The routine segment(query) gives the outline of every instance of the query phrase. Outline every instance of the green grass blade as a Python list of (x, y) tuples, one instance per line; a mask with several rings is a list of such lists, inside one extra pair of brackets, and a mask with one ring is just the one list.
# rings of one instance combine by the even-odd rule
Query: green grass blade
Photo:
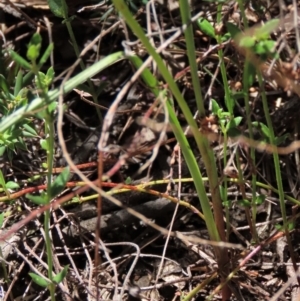
[[(206, 139), (199, 131), (196, 123), (191, 113), (189, 108), (171, 74), (170, 74), (161, 57), (152, 46), (139, 25), (135, 19), (134, 19), (124, 1), (120, 0), (113, 0), (116, 7), (124, 17), (127, 23), (136, 35), (142, 42), (148, 52), (153, 58), (157, 64), (158, 68), (176, 99), (187, 121), (190, 125), (203, 158), (206, 163), (208, 163), (207, 167), (210, 169), (210, 160), (214, 160), (213, 155), (206, 151), (209, 147)], [(182, 130), (170, 103), (167, 101), (167, 108), (169, 112), (170, 123), (176, 137), (180, 145), (187, 164), (194, 180), (197, 192), (200, 197), (200, 200), (203, 212), (206, 218), (209, 222), (207, 226), (211, 239), (217, 241), (220, 239), (213, 217), (209, 202), (199, 168), (185, 136)], [(214, 189), (215, 193), (219, 189)]]
[(196, 57), (196, 52), (194, 39), (193, 28), (191, 22), (191, 14), (189, 4), (187, 0), (179, 0), (182, 23), (185, 24), (189, 24), (186, 29), (184, 33), (186, 42), (187, 52), (192, 80), (193, 87), (195, 95), (197, 106), (200, 116), (205, 116), (204, 102), (203, 99), (198, 75), (198, 71)]
[[(84, 83), (88, 78), (92, 77), (109, 66), (124, 58), (123, 52), (118, 52), (110, 55), (99, 61), (77, 75), (67, 81), (64, 87), (64, 93), (67, 93), (71, 91), (75, 88), (80, 84)], [(26, 114), (30, 114), (31, 112), (40, 108), (46, 104), (43, 98), (38, 97), (31, 102), (26, 106), (19, 109), (6, 118), (3, 119), (0, 124), (0, 132), (4, 132), (6, 130), (11, 126), (22, 119)], [(48, 102), (50, 103), (58, 98), (59, 94), (59, 88), (48, 92)]]

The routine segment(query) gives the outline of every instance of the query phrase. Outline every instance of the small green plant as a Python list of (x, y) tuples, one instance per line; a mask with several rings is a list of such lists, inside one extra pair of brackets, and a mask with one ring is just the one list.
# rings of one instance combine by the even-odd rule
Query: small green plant
[(279, 19), (273, 19), (261, 26), (259, 25), (251, 28), (244, 32), (241, 31), (235, 24), (228, 22), (226, 25), (228, 31), (237, 44), (237, 47), (246, 48), (254, 53), (259, 54), (263, 54), (265, 55), (270, 54), (275, 55), (274, 47), (276, 42), (272, 40), (270, 36), (273, 31), (279, 27), (280, 21)]
[[(29, 273), (30, 276), (35, 283), (44, 288), (49, 288), (51, 282), (43, 277), (34, 273)], [(65, 277), (66, 277), (69, 266), (70, 265), (66, 265), (58, 274), (54, 276), (52, 280), (53, 282), (53, 284), (58, 284), (62, 282)]]
[[(263, 123), (261, 122), (253, 121), (255, 122), (252, 122), (253, 127), (256, 128), (261, 134), (263, 142), (264, 141), (267, 143), (271, 143), (272, 133), (269, 127)], [(278, 146), (279, 145), (287, 140), (290, 136), (290, 135), (291, 134), (287, 133), (282, 136), (278, 137), (274, 137), (274, 139), (273, 144)]]
[(238, 47), (245, 48), (249, 49), (253, 53), (259, 55), (262, 60), (266, 60), (268, 58), (274, 58), (279, 56), (275, 51), (276, 42), (270, 38), (270, 34), (279, 26), (280, 20), (278, 19), (274, 19), (269, 21), (265, 25), (261, 26), (254, 27), (244, 35), (242, 35), (236, 38), (237, 44), (238, 42)]
[(47, 192), (40, 193), (42, 194), (40, 195), (35, 195), (27, 194), (26, 197), (34, 203), (38, 205), (44, 205), (48, 204), (48, 200), (54, 198), (60, 194), (63, 190), (64, 189), (69, 177), (70, 173), (70, 172), (69, 168), (65, 168), (62, 173), (58, 175), (55, 179), (50, 185), (50, 187)]
[[(48, 96), (49, 90), (54, 78), (54, 71), (51, 66), (46, 73), (40, 71), (46, 61), (49, 57), (53, 48), (52, 43), (48, 46), (44, 53), (41, 54), (42, 40), (40, 34), (36, 33), (32, 37), (29, 43), (26, 55), (26, 59), (22, 57), (17, 53), (13, 51), (9, 52), (11, 57), (17, 66), (18, 75), (12, 92), (9, 83), (2, 78), (2, 85), (4, 89), (1, 108), (4, 115), (8, 118), (16, 110), (27, 106), (33, 96), (40, 95), (48, 103), (44, 108), (37, 112), (32, 117), (42, 119), (45, 125), (45, 139), (40, 139), (41, 148), (46, 151), (47, 157), (47, 164), (48, 169), (47, 180), (48, 185), (47, 192), (43, 192), (40, 196), (32, 195), (26, 197), (36, 204), (41, 205), (46, 205), (61, 192), (64, 188), (69, 176), (69, 168), (65, 169), (53, 182), (52, 177), (52, 172), (54, 152), (54, 130), (55, 110), (57, 105), (57, 101), (50, 101)], [(14, 151), (18, 148), (26, 149), (25, 138), (38, 136), (33, 128), (30, 124), (32, 118), (24, 118), (14, 124), (5, 131), (0, 136), (2, 144), (2, 153), (6, 150)], [(61, 281), (66, 274), (67, 266), (57, 275), (53, 277), (52, 266), (52, 253), (50, 231), (50, 213), (47, 209), (44, 220), (45, 238), (47, 252), (48, 270), (48, 275), (50, 282), (44, 278), (34, 273), (30, 273), (32, 280), (41, 286), (50, 288), (51, 300), (55, 300), (55, 284)], [(30, 96), (26, 84), (28, 78), (33, 79), (34, 91)], [(5, 183), (3, 176), (1, 178), (1, 185), (7, 194), (10, 182)], [(11, 152), (7, 152), (11, 160), (12, 159)], [(27, 73), (23, 77), (23, 69)]]
[[(5, 67), (3, 70), (4, 74), (0, 74), (0, 86), (1, 90), (0, 95), (0, 113), (3, 118), (8, 117), (19, 108), (26, 107), (39, 91), (47, 92), (46, 86), (49, 87), (54, 77), (54, 73), (51, 67), (45, 75), (39, 71), (43, 65), (48, 59), (53, 48), (51, 43), (40, 58), (41, 43), (42, 43), (40, 34), (34, 34), (29, 43), (27, 53), (27, 60), (22, 57), (17, 53), (12, 50), (8, 53), (12, 61), (9, 61), (10, 64), (14, 64), (15, 68), (9, 68), (8, 65), (4, 59), (3, 53), (1, 59)], [(0, 132), (0, 157), (6, 152), (10, 161), (12, 160), (14, 152), (15, 154), (19, 150), (26, 150), (25, 139), (37, 137), (38, 136), (32, 123), (32, 118), (26, 117), (4, 131)], [(27, 88), (27, 82), (35, 76), (36, 87), (33, 89), (34, 93)]]
[(240, 134), (240, 130), (239, 132), (238, 127), (239, 126), (242, 120), (241, 116), (234, 117), (233, 115), (228, 112), (224, 111), (217, 102), (213, 99), (212, 100), (212, 113), (216, 116), (217, 116), (222, 134), (225, 135), (231, 136), (235, 136)]
[(14, 189), (18, 189), (20, 187), (18, 183), (12, 181), (8, 181), (6, 182), (2, 172), (0, 169), (0, 187), (3, 187), (1, 188), (0, 189), (0, 193), (2, 189), (9, 198), (10, 193), (9, 190)]

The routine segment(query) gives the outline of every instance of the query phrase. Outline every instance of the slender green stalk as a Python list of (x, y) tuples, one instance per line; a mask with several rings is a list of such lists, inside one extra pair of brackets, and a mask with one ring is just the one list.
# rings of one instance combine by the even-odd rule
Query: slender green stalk
[[(231, 116), (233, 116), (233, 112), (234, 104), (231, 95), (228, 83), (226, 67), (225, 65), (224, 58), (223, 50), (219, 48), (218, 53), (218, 58), (219, 56), (221, 74), (224, 87), (225, 97), (225, 102), (227, 109)], [(218, 5), (217, 16), (217, 24), (221, 24), (222, 20), (222, 4), (221, 1)], [(216, 38), (219, 45), (223, 44), (222, 43), (221, 39), (221, 35), (216, 35)]]
[[(212, 179), (212, 172), (216, 172), (211, 164), (214, 160), (213, 154), (209, 150), (208, 140), (198, 131), (197, 125), (180, 91), (171, 74), (170, 74), (161, 57), (152, 46), (137, 22), (132, 16), (128, 8), (122, 0), (113, 0), (116, 7), (122, 14), (128, 24), (136, 35), (141, 41), (150, 55), (152, 56), (165, 80), (168, 84), (170, 89), (175, 97), (189, 125), (190, 125), (201, 153), (203, 160), (206, 164), (209, 175)], [(190, 171), (195, 181), (196, 190), (199, 195), (203, 212), (209, 222), (207, 226), (208, 227), (208, 231), (212, 240), (219, 241), (219, 235), (215, 225), (209, 202), (196, 159), (193, 154), (186, 138), (178, 121), (170, 102), (167, 101), (166, 105), (169, 112), (170, 124), (174, 132), (176, 138), (180, 145)], [(215, 193), (219, 194), (219, 190), (215, 189), (218, 185), (214, 185), (211, 193)]]
[[(249, 68), (249, 64), (250, 64), (247, 58), (246, 59), (244, 67), (243, 80), (244, 99), (247, 119), (247, 126), (249, 131), (249, 135), (250, 139), (253, 139), (253, 131), (251, 117), (251, 112), (249, 102), (250, 102), (249, 95), (249, 87), (248, 83), (249, 71), (248, 73)], [(254, 241), (258, 243), (258, 236), (255, 225), (256, 224), (256, 220), (257, 208), (255, 200), (256, 200), (256, 176), (255, 172), (252, 172), (251, 189), (252, 187), (252, 207), (251, 205), (252, 211), (252, 228), (254, 232), (252, 233)], [(255, 150), (252, 146), (250, 149), (250, 156), (251, 164), (254, 169), (255, 165)]]
[[(194, 181), (197, 192), (200, 197), (201, 206), (204, 214), (208, 222), (207, 226), (209, 234), (213, 240), (218, 241), (219, 237), (218, 232), (216, 228), (208, 199), (203, 181), (197, 162), (185, 135), (184, 134), (178, 120), (170, 101), (167, 100), (166, 105), (169, 115), (169, 119), (176, 138), (180, 145), (183, 154)], [(168, 82), (172, 88), (173, 94), (180, 99), (181, 108), (187, 119), (194, 123), (195, 121), (177, 86), (174, 82), (172, 76), (168, 72), (168, 70), (163, 69), (165, 66), (160, 57), (156, 62), (162, 74), (167, 72)], [(156, 97), (161, 93), (156, 79), (148, 69), (145, 69), (141, 76)], [(133, 56), (128, 57), (136, 68), (140, 68), (143, 62), (141, 61), (139, 57)], [(200, 137), (203, 141), (207, 143), (205, 137)], [(196, 130), (196, 134), (200, 134), (198, 130)]]
[[(168, 178), (163, 180), (156, 180), (135, 186), (138, 191), (139, 187), (144, 188), (146, 193), (147, 191), (146, 187), (150, 187), (156, 185), (164, 185), (169, 183)], [(76, 204), (81, 202), (85, 202), (97, 198), (97, 194), (88, 196), (79, 198), (74, 198), (70, 201), (64, 204), (66, 206), (70, 204)], [(250, 182), (245, 182), (243, 179), (242, 171), (239, 164), (237, 164), (237, 168), (240, 173), (239, 179), (229, 179), (229, 182), (241, 185), (245, 185), (246, 183), (250, 184)], [(265, 183), (257, 182), (257, 186), (262, 188), (266, 190), (269, 190), (277, 194), (279, 190)], [(173, 183), (178, 183), (179, 181), (182, 183), (189, 183), (194, 182), (193, 178), (183, 178), (181, 179), (172, 179)], [(300, 206), (300, 201), (299, 201), (288, 195), (284, 195), (284, 199), (296, 205)], [(131, 189), (126, 189), (120, 188), (122, 189), (114, 190), (107, 193), (112, 195), (128, 191)], [(1, 197), (0, 202), (8, 201), (12, 200), (8, 197)], [(86, 185), (86, 182), (78, 182), (77, 185), (79, 187)], [(236, 155), (236, 159), (237, 163), (240, 162), (239, 159), (239, 155), (237, 151)], [(208, 182), (210, 180), (206, 177), (201, 178), (204, 182)]]
[(217, 273), (213, 273), (213, 275), (212, 275), (204, 280), (204, 281), (200, 283), (191, 291), (185, 296), (184, 295), (181, 299), (181, 301), (187, 301), (191, 300), (203, 289), (212, 281), (217, 277)]
[[(65, 23), (70, 36), (75, 53), (77, 57), (78, 59), (80, 55), (80, 54), (78, 45), (72, 28), (70, 18), (68, 17), (68, 13), (66, 8), (67, 6), (65, 0), (63, 0), (64, 15), (66, 16), (64, 20)], [(89, 77), (87, 80), (91, 93), (93, 100), (96, 104), (100, 104), (98, 103), (98, 99), (92, 82)], [(96, 111), (100, 122), (101, 120), (102, 122), (102, 115), (100, 110), (98, 106), (96, 106)], [(86, 68), (84, 63), (81, 59), (80, 61), (80, 65), (82, 70), (85, 70)]]
[[(250, 139), (253, 139), (253, 131), (251, 119), (251, 112), (249, 104), (250, 101), (249, 96), (249, 74), (250, 62), (246, 56), (243, 73), (243, 84), (244, 98), (247, 120), (247, 125)], [(256, 200), (256, 176), (254, 172), (252, 174), (251, 189), (252, 187), (252, 207), (251, 205), (252, 213), (252, 224), (251, 228), (255, 231), (252, 233), (253, 239), (256, 243), (258, 240), (258, 236), (255, 225), (256, 223), (257, 208), (255, 200)], [(248, 28), (248, 21), (246, 17), (245, 12), (244, 4), (242, 0), (238, 0), (238, 2), (240, 9), (245, 29)], [(250, 150), (250, 155), (251, 165), (255, 168), (255, 149), (251, 147)]]
[(244, 0), (237, 0), (240, 10), (241, 13), (244, 26), (245, 29), (249, 28), (248, 27), (248, 20), (245, 13)]
[[(219, 56), (221, 74), (224, 88), (225, 96), (225, 102), (227, 109), (231, 116), (231, 119), (234, 115), (233, 114), (234, 103), (232, 103), (228, 82), (226, 68), (224, 60), (224, 56), (223, 51), (224, 50), (220, 49), (218, 51), (218, 58)], [(229, 210), (228, 206), (225, 206), (226, 222), (226, 237), (227, 241), (229, 239), (230, 227), (231, 227), (229, 221)], [(224, 151), (223, 164), (225, 168), (227, 165), (227, 141), (228, 139), (226, 131), (223, 132), (224, 138)], [(217, 12), (217, 24), (221, 24), (222, 14), (222, 4), (221, 1), (218, 5)], [(223, 181), (224, 190), (223, 201), (227, 201), (228, 179), (227, 177), (224, 177), (224, 183)], [(221, 35), (216, 35), (216, 38), (219, 45), (221, 45), (222, 41), (221, 40)]]
[[(199, 149), (203, 157), (205, 157), (204, 162), (208, 174), (209, 180), (210, 190), (212, 194), (212, 200), (214, 211), (214, 220), (209, 221), (208, 219), (206, 222), (207, 224), (211, 223), (215, 223), (218, 231), (218, 235), (220, 235), (221, 239), (225, 241), (225, 235), (223, 219), (223, 209), (222, 202), (219, 189), (219, 183), (216, 163), (214, 155), (207, 142), (207, 140), (205, 144), (205, 139), (199, 139), (198, 144)], [(205, 116), (204, 102), (203, 101), (196, 61), (196, 51), (194, 41), (193, 28), (190, 23), (191, 17), (190, 8), (187, 0), (180, 0), (180, 9), (182, 21), (183, 24), (189, 24), (186, 29), (184, 33), (186, 42), (188, 59), (192, 77), (192, 81), (198, 108), (200, 116)], [(223, 256), (220, 254), (219, 258), (224, 258), (227, 256)], [(204, 196), (200, 193), (199, 196), (201, 198)], [(195, 137), (195, 138), (197, 142), (197, 137)], [(217, 252), (220, 250), (216, 250)]]
[[(262, 90), (261, 97), (262, 95), (262, 102), (265, 116), (270, 135), (270, 144), (275, 144), (275, 137), (272, 123), (271, 118), (269, 112), (268, 104), (265, 92), (264, 91), (263, 81), (262, 77), (260, 73), (258, 73), (258, 80), (260, 87)], [(273, 154), (275, 169), (277, 184), (280, 203), (281, 205), (284, 204), (284, 190), (283, 188), (281, 175), (280, 168), (279, 156), (278, 153), (274, 152)], [(283, 220), (286, 220), (286, 213), (285, 206), (281, 207), (283, 215)]]
[[(45, 134), (47, 141), (47, 165), (48, 169), (47, 176), (47, 185), (46, 204), (50, 204), (51, 200), (51, 191), (52, 175), (53, 165), (54, 151), (55, 147), (54, 142), (55, 133), (54, 124), (53, 112), (49, 112), (48, 107), (45, 110)], [(50, 292), (51, 301), (55, 301), (55, 285), (53, 281), (53, 262), (52, 257), (53, 255), (51, 246), (52, 246), (50, 231), (50, 209), (45, 211), (44, 218), (44, 222), (45, 240), (47, 256), (48, 272), (48, 277), (51, 282), (48, 287)], [(48, 99), (47, 94), (44, 86), (41, 81), (40, 76), (37, 69), (33, 67), (33, 71), (36, 75), (38, 82), (38, 86), (42, 88), (42, 94), (45, 99)], [(33, 62), (33, 66), (35, 66), (35, 62)]]
[[(206, 138), (200, 137), (199, 132), (197, 134), (193, 133), (204, 162), (209, 180), (210, 191), (212, 195), (213, 213), (215, 219), (206, 219), (205, 221), (208, 229), (210, 228), (217, 232), (217, 238), (226, 241), (226, 236), (223, 219), (223, 207), (220, 192), (217, 168), (214, 154), (207, 141)], [(193, 86), (197, 103), (199, 113), (201, 117), (205, 117), (205, 111), (197, 69), (196, 52), (192, 25), (190, 24), (191, 16), (189, 4), (187, 0), (179, 0), (182, 23), (188, 25), (184, 32), (187, 49), (187, 53), (191, 72)], [(226, 275), (228, 272), (228, 262), (229, 260), (226, 249), (214, 248), (215, 253), (218, 265)], [(208, 206), (208, 199), (205, 192), (200, 193), (200, 188), (198, 194), (202, 208)], [(227, 286), (223, 289), (223, 298), (226, 298), (230, 296), (230, 292)], [(205, 203), (201, 201), (205, 194), (206, 199)], [(191, 165), (189, 168), (190, 172), (195, 166)], [(216, 238), (211, 236), (212, 240)]]
[[(231, 228), (230, 221), (229, 206), (226, 205), (225, 207), (226, 225), (226, 241), (230, 240), (229, 239), (230, 229)], [(224, 134), (224, 145), (223, 143), (224, 151), (223, 163), (224, 169), (227, 165), (227, 147), (228, 139), (226, 131)], [(227, 195), (228, 187), (228, 178), (225, 176), (223, 181), (223, 185), (224, 189), (223, 190), (223, 202), (226, 202), (227, 205), (228, 201), (228, 193)]]
[[(283, 222), (283, 226), (291, 254), (292, 261), (296, 271), (298, 269), (296, 265), (295, 258), (293, 252), (293, 248), (289, 232), (289, 223), (287, 219), (285, 203), (285, 199), (283, 186), (281, 174), (279, 156), (277, 152), (274, 152), (273, 155), (274, 164), (275, 168), (276, 180), (277, 185), (280, 205)], [(275, 143), (275, 137), (272, 123), (271, 118), (269, 112), (268, 104), (266, 96), (264, 89), (263, 81), (261, 73), (258, 73), (258, 79), (260, 87), (262, 90), (262, 100), (264, 112), (266, 120), (270, 135), (270, 143), (274, 145)]]
[[(49, 148), (47, 152), (47, 165), (48, 169), (47, 178), (47, 203), (49, 204), (51, 200), (50, 198), (51, 192), (52, 174), (53, 166), (54, 148), (55, 150), (54, 143), (55, 132), (54, 127), (54, 120), (50, 116), (50, 112), (48, 118), (46, 118), (45, 127), (45, 132), (48, 137), (47, 139)], [(52, 301), (55, 301), (55, 285), (53, 282), (53, 267), (51, 242), (50, 227), (50, 210), (45, 211), (44, 225), (45, 235), (45, 239), (47, 254), (48, 273), (48, 277), (51, 281), (49, 288)]]
[(193, 28), (191, 22), (191, 17), (190, 8), (187, 0), (179, 0), (180, 7), (180, 11), (183, 24), (189, 24), (184, 32), (187, 49), (187, 53), (189, 60), (190, 72), (191, 72), (193, 88), (194, 90), (197, 106), (200, 116), (205, 116), (205, 112), (204, 103), (202, 95), (200, 83), (198, 75), (197, 61), (196, 58), (196, 51), (195, 47), (194, 40)]

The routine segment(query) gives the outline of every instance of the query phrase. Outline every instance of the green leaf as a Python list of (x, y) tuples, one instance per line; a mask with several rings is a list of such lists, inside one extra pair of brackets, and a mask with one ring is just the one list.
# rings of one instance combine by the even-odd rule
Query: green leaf
[(267, 41), (263, 41), (264, 46), (268, 53), (273, 53), (275, 51), (276, 43), (275, 41), (271, 40), (265, 40)]
[[(156, 77), (154, 77), (149, 68), (145, 68), (142, 73), (141, 76), (142, 80), (145, 82), (155, 95), (157, 95), (160, 93), (159, 90), (159, 86)], [(138, 56), (134, 55), (129, 55), (128, 58), (133, 64), (136, 69), (140, 68), (143, 64), (143, 62)]]
[(9, 149), (7, 149), (7, 155), (10, 163), (12, 163), (13, 155), (13, 151), (12, 151)]
[(42, 40), (41, 35), (37, 33), (35, 33), (32, 37), (29, 44), (26, 56), (27, 56), (27, 59), (33, 62), (35, 62), (39, 56), (40, 55), (40, 51)]
[(49, 85), (53, 82), (55, 74), (53, 67), (51, 66), (47, 71), (46, 76), (49, 83)]
[(4, 176), (1, 169), (0, 170), (0, 187), (1, 185), (3, 189), (7, 196), (8, 194), (9, 196), (9, 192), (6, 186), (6, 184)]
[(66, 265), (61, 272), (60, 272), (55, 276), (53, 278), (53, 282), (55, 282), (57, 284), (61, 283), (65, 277), (66, 277), (69, 266), (70, 265)]
[(46, 205), (48, 203), (48, 199), (46, 194), (44, 193), (43, 193), (39, 196), (28, 194), (25, 195), (26, 197), (27, 198), (35, 204), (38, 205)]
[(212, 38), (215, 38), (215, 32), (214, 28), (208, 20), (203, 18), (199, 18), (197, 21), (198, 26), (201, 31), (208, 36)]
[(42, 42), (42, 38), (40, 34), (39, 33), (35, 33), (31, 38), (29, 45), (29, 46), (33, 45), (40, 46)]
[(40, 49), (41, 45), (30, 45), (28, 48), (27, 53), (26, 55), (28, 60), (34, 62), (32, 61), (36, 61), (37, 57), (38, 58), (40, 53)]
[(255, 201), (255, 204), (257, 205), (261, 205), (265, 200), (266, 198), (266, 196), (261, 194), (258, 196), (257, 197)]
[(28, 151), (27, 146), (25, 142), (21, 136), (16, 139), (18, 139), (16, 143), (15, 142), (15, 147), (22, 150), (27, 151)]
[(14, 90), (14, 96), (17, 96), (18, 94), (21, 90), (23, 86), (23, 72), (24, 71), (20, 70), (19, 71), (16, 78)]
[(72, 198), (71, 202), (74, 203), (81, 203), (81, 198), (77, 196), (76, 196)]
[(41, 139), (40, 142), (40, 144), (42, 148), (43, 149), (47, 151), (49, 151), (49, 147), (47, 139)]
[(125, 180), (125, 184), (127, 185), (132, 184), (132, 178), (131, 177), (127, 177)]
[(225, 98), (226, 107), (229, 112), (233, 112), (233, 111), (235, 104), (235, 99), (229, 95), (230, 96)]
[(25, 130), (23, 130), (22, 133), (22, 137), (25, 138), (33, 138), (38, 137), (36, 135), (32, 134), (32, 133)]
[(295, 229), (295, 225), (294, 221), (290, 221), (288, 224), (288, 231), (291, 231)]
[(234, 119), (230, 120), (230, 121), (226, 126), (226, 131), (229, 131), (227, 130), (232, 129), (237, 128), (237, 127), (240, 123), (242, 119), (242, 117), (235, 117)]
[[(291, 221), (287, 223), (287, 227), (288, 231), (291, 231), (295, 229), (295, 225), (293, 221)], [(284, 233), (285, 229), (284, 226), (280, 224), (276, 224), (275, 226), (276, 230), (281, 231), (283, 231)]]
[(50, 196), (49, 194), (50, 199), (51, 199), (55, 197), (61, 193), (65, 187), (66, 184), (69, 178), (70, 172), (70, 171), (69, 167), (67, 167), (61, 172), (63, 173), (59, 174), (51, 185), (50, 192)]
[(31, 70), (32, 68), (31, 64), (18, 54), (12, 50), (9, 52), (12, 59), (13, 60), (17, 63), (22, 67), (26, 69)]
[[(114, 8), (113, 6), (107, 9), (107, 10), (102, 12), (101, 16), (99, 16), (98, 22), (101, 24), (107, 20), (109, 19), (114, 12)], [(143, 4), (145, 5), (150, 1), (147, 0), (142, 0)], [(148, 2), (146, 3), (143, 2)]]
[(228, 33), (230, 32), (226, 33), (221, 37), (221, 41), (222, 43), (228, 41), (231, 37), (230, 33)]
[(255, 37), (245, 36), (243, 37), (239, 40), (238, 46), (239, 45), (240, 47), (249, 48), (250, 48), (254, 46), (256, 42)]
[(235, 125), (238, 126), (239, 126), (243, 118), (244, 117), (238, 116), (234, 118)]
[(221, 185), (219, 185), (219, 188), (222, 201), (224, 202), (225, 194), (226, 196), (225, 192), (225, 188)]
[(6, 79), (1, 73), (0, 76), (0, 90), (1, 88), (4, 92), (9, 93), (10, 93), (8, 84)]
[(6, 188), (9, 189), (16, 189), (20, 188), (19, 184), (15, 182), (11, 181), (8, 181), (6, 184)]
[(231, 201), (229, 200), (225, 200), (227, 201), (223, 201), (222, 204), (224, 207), (229, 208), (230, 208), (231, 204)]
[(47, 86), (45, 86), (45, 83), (44, 85), (46, 76), (44, 73), (40, 72), (39, 71), (37, 76), (35, 76), (35, 83), (39, 89), (43, 90), (47, 88)]
[(220, 109), (218, 113), (219, 117), (222, 119), (226, 121), (228, 118), (231, 118), (231, 114), (230, 113), (225, 111), (224, 113), (223, 109)]
[(55, 101), (54, 101), (50, 103), (48, 107), (48, 112), (51, 113), (55, 111), (57, 107), (58, 103)]
[(253, 64), (249, 63), (248, 70), (248, 72), (247, 77), (248, 85), (250, 88), (253, 84), (255, 80), (256, 76), (256, 71), (257, 73), (255, 66)]
[(34, 128), (29, 125), (25, 123), (24, 125), (23, 123), (23, 128), (33, 136), (36, 137), (38, 137), (38, 135)]
[(0, 215), (0, 229), (3, 225), (4, 219), (4, 212), (1, 212)]
[(241, 32), (239, 28), (234, 24), (229, 22), (227, 22), (226, 25), (226, 27), (232, 38), (236, 38), (234, 37)]
[(72, 16), (67, 16), (67, 19), (63, 20), (62, 23), (63, 24), (65, 24), (67, 22), (71, 22), (78, 16), (74, 15)]
[(253, 51), (258, 55), (260, 55), (261, 59), (264, 61), (266, 61), (269, 57), (273, 58), (278, 55), (275, 52), (275, 48), (276, 42), (271, 40), (267, 40), (265, 41), (261, 41), (258, 43), (253, 47)]
[(49, 7), (52, 13), (56, 16), (62, 18), (67, 18), (67, 11), (64, 11), (64, 1), (60, 0), (47, 0)]
[(31, 85), (32, 83), (32, 81), (34, 77), (34, 73), (31, 71), (30, 71), (24, 75), (23, 82), (23, 86)]
[(5, 152), (6, 148), (5, 146), (0, 146), (0, 156), (3, 156)]
[(284, 142), (289, 138), (290, 138), (290, 134), (288, 133), (284, 134), (284, 135), (279, 137), (275, 137), (274, 142), (275, 145), (279, 145)]
[(235, 127), (233, 128), (229, 128), (227, 132), (227, 135), (230, 137), (236, 137), (242, 134), (240, 130), (239, 130)]
[(238, 204), (245, 207), (251, 207), (251, 202), (249, 200), (245, 199), (241, 200), (240, 201), (239, 199)]
[(232, 91), (231, 92), (232, 97), (236, 100), (243, 99), (244, 99), (245, 95), (245, 92), (243, 91), (238, 92)]
[(264, 124), (260, 122), (255, 121), (251, 123), (253, 124), (253, 126), (260, 130), (261, 130), (265, 137), (265, 138), (269, 138), (271, 137), (271, 133), (269, 128)]
[(33, 281), (34, 282), (40, 286), (46, 288), (47, 288), (50, 283), (50, 282), (45, 279), (42, 277), (34, 273), (29, 273), (29, 274)]
[(212, 99), (212, 113), (217, 116), (218, 116), (218, 113), (220, 109), (220, 107), (216, 100), (214, 99)]
[(53, 51), (54, 47), (54, 44), (52, 43), (50, 44), (49, 44), (43, 55), (41, 57), (38, 64), (39, 68), (40, 69), (46, 62), (50, 56), (52, 51)]
[(274, 19), (269, 21), (265, 24), (264, 25), (257, 28), (256, 29), (254, 34), (257, 40), (261, 40), (268, 39), (271, 33), (278, 27), (280, 23), (280, 19)]
[(36, 61), (40, 54), (40, 50), (42, 42), (42, 38), (40, 34), (39, 33), (35, 33), (32, 37), (29, 44), (27, 52), (27, 56), (28, 60), (32, 61)]
[(29, 89), (25, 87), (21, 89), (15, 97), (15, 101), (19, 104), (17, 105), (26, 105), (28, 103), (28, 99)]

